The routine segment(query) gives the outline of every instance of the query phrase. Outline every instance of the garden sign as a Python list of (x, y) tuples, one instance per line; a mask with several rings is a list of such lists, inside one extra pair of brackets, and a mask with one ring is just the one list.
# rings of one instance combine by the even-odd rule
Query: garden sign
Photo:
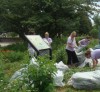
[(50, 55), (50, 59), (52, 59), (52, 55), (50, 46), (46, 43), (44, 41), (40, 35), (25, 35), (25, 36), (27, 40), (33, 48), (37, 53), (37, 55), (43, 56), (41, 55), (49, 54)]

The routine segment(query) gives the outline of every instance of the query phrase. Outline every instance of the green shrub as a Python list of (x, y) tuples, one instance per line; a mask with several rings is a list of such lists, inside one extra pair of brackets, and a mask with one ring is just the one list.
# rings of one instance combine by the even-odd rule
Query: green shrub
[(90, 31), (90, 35), (94, 38), (98, 38), (98, 30), (95, 28), (94, 28)]
[(62, 45), (66, 44), (67, 39), (68, 38), (64, 36), (61, 38), (56, 38), (56, 36), (53, 40), (52, 46), (53, 50), (57, 50), (57, 49), (61, 48)]
[(2, 48), (2, 49), (7, 50), (8, 49), (9, 50), (18, 51), (22, 51), (22, 52), (26, 50), (27, 50), (27, 43), (21, 42), (23, 43), (18, 43), (10, 45), (7, 46)]
[(1, 52), (0, 55), (0, 92), (4, 92), (3, 89), (4, 91), (4, 87), (6, 83), (6, 81), (7, 81), (5, 77), (4, 67), (3, 56)]
[(14, 62), (19, 61), (23, 59), (23, 55), (25, 55), (21, 52), (20, 52), (10, 51), (12, 52), (8, 52), (4, 53), (3, 51), (4, 55), (3, 53), (4, 57), (4, 59), (9, 62)]
[(53, 77), (53, 73), (54, 75), (56, 71), (56, 68), (53, 62), (54, 61), (49, 60), (45, 58), (39, 57), (37, 61), (37, 62), (39, 65), (40, 66), (30, 65), (28, 67), (28, 72), (26, 71), (23, 73), (25, 74), (23, 78), (23, 80), (19, 80), (19, 79), (12, 82), (10, 86), (11, 86), (10, 91), (8, 92), (17, 92), (15, 91), (20, 92), (54, 92), (54, 88), (53, 79), (54, 81)]
[[(33, 82), (28, 86), (30, 88), (28, 89), (35, 90), (34, 92), (53, 92), (54, 85), (53, 84), (53, 76), (51, 76), (55, 73), (56, 69), (56, 66), (55, 68), (54, 63), (46, 58), (41, 58), (43, 57), (39, 58), (37, 62), (39, 63), (39, 67), (31, 66), (28, 68), (28, 76), (29, 74), (28, 79)], [(34, 88), (32, 88), (32, 86), (34, 83)]]
[(55, 56), (56, 62), (64, 61), (62, 62), (66, 64), (67, 62), (67, 56), (66, 51), (64, 47), (60, 48), (56, 51), (56, 58)]

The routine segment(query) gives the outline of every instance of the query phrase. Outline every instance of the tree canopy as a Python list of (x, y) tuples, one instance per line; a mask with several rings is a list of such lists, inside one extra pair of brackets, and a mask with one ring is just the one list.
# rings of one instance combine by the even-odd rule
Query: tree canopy
[[(79, 0), (0, 0), (0, 30), (3, 31), (12, 31), (17, 33), (21, 36), (28, 33), (29, 29), (29, 28), (33, 28), (36, 33), (40, 34), (44, 34), (45, 31), (47, 31), (53, 36), (57, 33), (63, 32), (67, 32), (68, 33), (73, 30), (79, 30), (80, 22), (80, 18), (82, 18), (79, 14), (80, 11), (83, 10), (83, 12), (86, 12), (90, 10), (89, 7), (85, 6), (82, 5), (83, 1)], [(89, 21), (88, 19), (87, 21)]]

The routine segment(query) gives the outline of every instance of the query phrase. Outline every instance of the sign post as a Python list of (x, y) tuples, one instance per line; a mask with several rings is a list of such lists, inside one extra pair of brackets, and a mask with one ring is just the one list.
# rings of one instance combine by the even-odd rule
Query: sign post
[(50, 46), (44, 42), (44, 41), (40, 35), (25, 35), (26, 38), (28, 42), (37, 53), (37, 56), (40, 56), (38, 55), (42, 56), (48, 54), (49, 54), (50, 58), (51, 61), (52, 57), (52, 50)]

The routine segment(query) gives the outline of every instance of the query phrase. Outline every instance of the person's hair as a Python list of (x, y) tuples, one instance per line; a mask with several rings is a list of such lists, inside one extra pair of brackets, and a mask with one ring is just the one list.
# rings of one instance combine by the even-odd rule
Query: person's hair
[(85, 53), (85, 57), (86, 56), (90, 55), (91, 52), (89, 48)]
[(70, 34), (72, 35), (76, 35), (76, 32), (74, 31)]
[(49, 33), (47, 32), (45, 32), (45, 35), (49, 35)]

